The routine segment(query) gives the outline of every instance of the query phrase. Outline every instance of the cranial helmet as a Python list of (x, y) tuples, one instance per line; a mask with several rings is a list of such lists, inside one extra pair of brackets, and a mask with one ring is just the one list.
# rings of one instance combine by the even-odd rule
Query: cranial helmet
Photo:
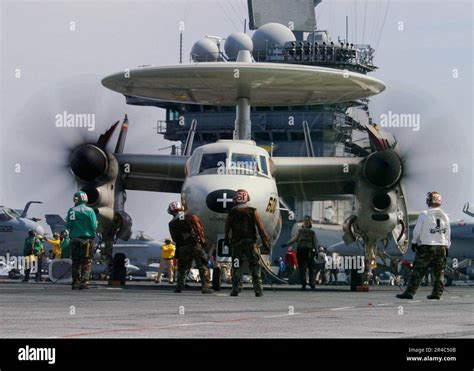
[(307, 215), (306, 215), (303, 220), (303, 225), (309, 227), (313, 226), (312, 225), (312, 220), (311, 216)]
[(432, 205), (436, 205), (440, 206), (442, 202), (442, 199), (441, 194), (435, 191), (434, 191), (427, 193), (426, 202), (426, 204), (430, 207), (434, 206)]
[(237, 204), (244, 204), (249, 202), (250, 201), (250, 197), (248, 192), (247, 191), (243, 189), (238, 189), (240, 190), (237, 190), (235, 195), (233, 199), (233, 202)]
[(74, 194), (74, 203), (79, 204), (84, 204), (88, 202), (88, 197), (86, 193), (82, 191), (79, 191)]
[(169, 214), (173, 215), (178, 212), (183, 210), (183, 208), (180, 202), (176, 201), (175, 202), (171, 202), (169, 205), (168, 210), (167, 210)]

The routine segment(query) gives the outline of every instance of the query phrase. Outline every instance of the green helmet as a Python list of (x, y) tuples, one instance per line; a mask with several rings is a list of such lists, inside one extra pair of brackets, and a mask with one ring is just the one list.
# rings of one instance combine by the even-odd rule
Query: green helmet
[(74, 194), (74, 203), (77, 204), (84, 204), (88, 202), (88, 197), (86, 193), (82, 191), (79, 191)]

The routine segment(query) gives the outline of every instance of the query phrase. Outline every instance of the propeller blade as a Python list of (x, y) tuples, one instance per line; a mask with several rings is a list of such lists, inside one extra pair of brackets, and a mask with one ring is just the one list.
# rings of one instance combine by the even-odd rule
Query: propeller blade
[(97, 142), (97, 144), (101, 149), (105, 149), (118, 124), (119, 124), (119, 121), (116, 121), (105, 133), (101, 134)]

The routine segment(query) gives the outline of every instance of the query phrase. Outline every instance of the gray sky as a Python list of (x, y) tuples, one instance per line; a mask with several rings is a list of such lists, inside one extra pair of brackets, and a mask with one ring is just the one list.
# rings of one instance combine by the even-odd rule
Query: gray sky
[[(132, 153), (165, 153), (157, 150), (171, 144), (155, 133), (156, 120), (164, 118), (164, 110), (127, 106), (123, 97), (102, 87), (99, 80), (111, 73), (145, 64), (162, 65), (178, 62), (178, 22), (184, 19), (186, 27), (184, 45), (186, 63), (192, 43), (207, 34), (224, 37), (241, 27), (246, 0), (232, 0), (233, 7), (226, 1), (185, 0), (139, 1), (1, 1), (1, 49), (0, 194), (0, 204), (21, 208), (28, 199), (42, 200), (46, 204), (33, 207), (31, 214), (37, 216), (52, 212), (64, 215), (71, 202), (74, 185), (66, 167), (68, 149), (85, 139), (94, 140), (111, 124), (128, 113), (131, 124), (125, 150)], [(316, 12), (319, 28), (328, 29), (334, 39), (345, 36), (345, 15), (350, 16), (349, 35), (351, 40), (368, 42), (379, 47), (376, 53), (376, 64), (381, 68), (373, 75), (387, 83), (387, 90), (371, 101), (371, 113), (375, 120), (387, 112), (420, 114), (421, 128), (417, 133), (410, 128), (391, 129), (399, 140), (408, 163), (409, 208), (413, 210), (422, 208), (425, 192), (437, 189), (445, 195), (445, 208), (454, 219), (462, 217), (461, 208), (466, 201), (473, 200), (473, 94), (472, 87), (473, 15), (471, 1), (390, 1), (385, 23), (383, 19), (388, 1), (323, 1)], [(134, 226), (158, 238), (166, 236), (168, 219), (164, 205), (179, 196), (144, 192), (129, 192), (127, 209), (134, 219)], [(55, 128), (53, 116), (65, 110), (71, 113), (96, 113), (96, 132), (89, 132), (84, 128)], [(15, 78), (15, 69), (21, 69), (21, 78)], [(457, 69), (460, 77), (453, 79), (453, 69)], [(70, 22), (75, 22), (76, 31), (70, 31)], [(15, 164), (21, 164), (21, 172), (15, 172)], [(459, 172), (453, 173), (453, 164), (458, 164)], [(354, 19), (357, 13), (357, 33)], [(401, 21), (404, 29), (398, 30)]]

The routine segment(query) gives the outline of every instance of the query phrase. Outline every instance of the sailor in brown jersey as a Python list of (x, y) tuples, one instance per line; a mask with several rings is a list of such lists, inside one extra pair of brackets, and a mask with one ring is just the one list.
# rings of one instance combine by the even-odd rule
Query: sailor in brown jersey
[(225, 233), (225, 238), (226, 244), (231, 247), (232, 255), (232, 287), (231, 296), (238, 296), (239, 288), (239, 284), (242, 278), (242, 259), (245, 255), (248, 261), (250, 271), (252, 275), (254, 288), (256, 297), (263, 296), (263, 291), (261, 275), (260, 252), (257, 243), (257, 231), (259, 233), (263, 246), (270, 250), (269, 242), (260, 217), (256, 209), (247, 205), (251, 198), (246, 190), (239, 189), (236, 193), (233, 201), (235, 205), (230, 211), (226, 220)]

